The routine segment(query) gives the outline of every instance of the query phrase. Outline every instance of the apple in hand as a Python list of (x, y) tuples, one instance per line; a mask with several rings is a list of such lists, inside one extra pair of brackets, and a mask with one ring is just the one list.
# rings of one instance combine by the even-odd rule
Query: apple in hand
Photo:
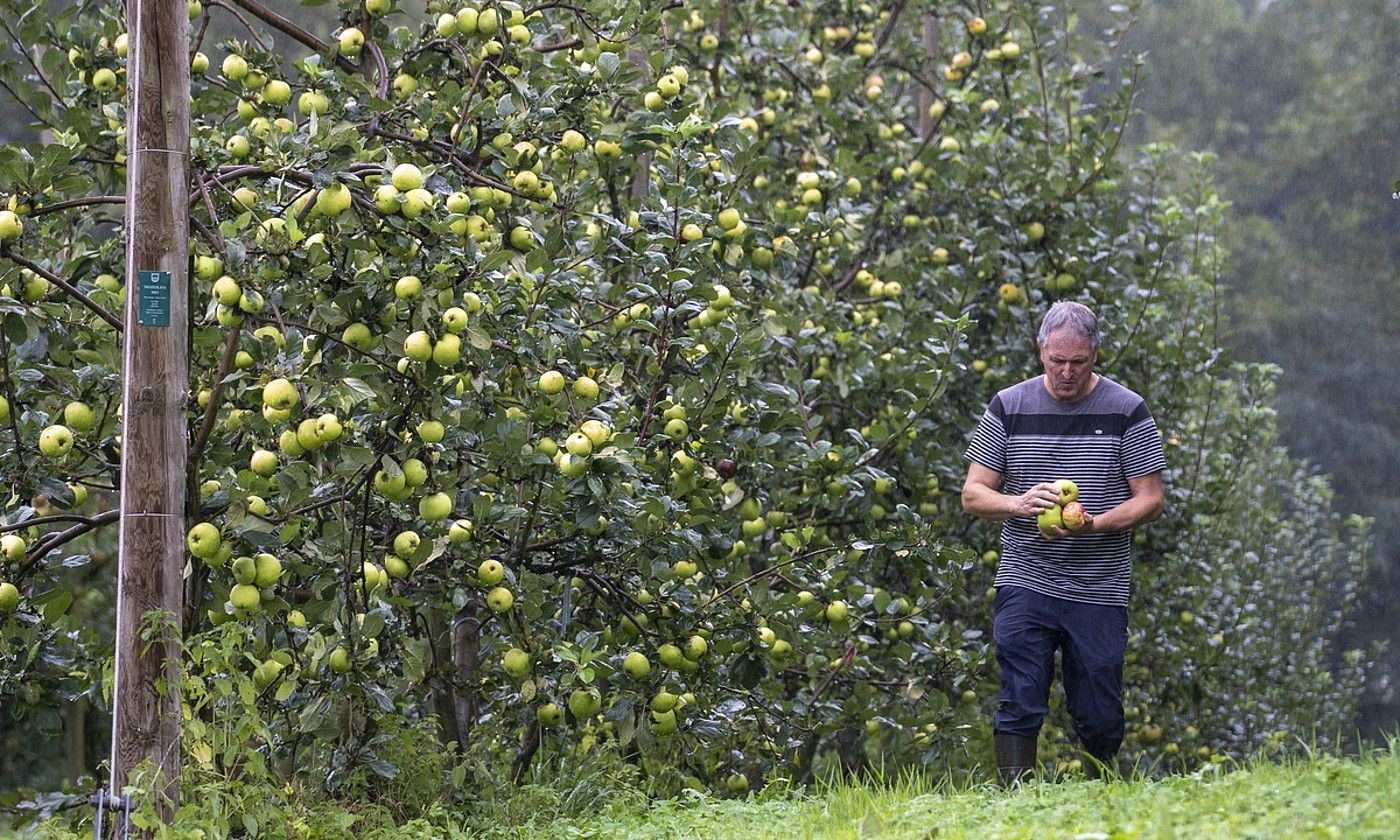
[(1059, 494), (1058, 503), (1062, 506), (1077, 500), (1079, 495), (1079, 489), (1077, 485), (1074, 481), (1067, 479), (1060, 479), (1053, 482), (1054, 486)]
[(1041, 531), (1048, 535), (1053, 535), (1055, 529), (1063, 527), (1062, 508), (1057, 504), (1042, 512), (1037, 518), (1037, 523)]
[(1073, 501), (1064, 505), (1061, 514), (1063, 526), (1072, 532), (1082, 532), (1092, 525), (1092, 519), (1080, 502)]

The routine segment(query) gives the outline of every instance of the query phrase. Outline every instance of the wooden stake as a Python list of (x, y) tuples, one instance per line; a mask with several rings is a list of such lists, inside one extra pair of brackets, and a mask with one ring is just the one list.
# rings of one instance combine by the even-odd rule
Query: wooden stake
[(161, 774), (157, 789), (138, 792), (138, 796), (155, 795), (167, 816), (178, 792), (180, 713), (180, 631), (184, 545), (185, 476), (187, 457), (186, 404), (188, 392), (188, 224), (190, 108), (189, 23), (186, 0), (128, 0), (128, 119), (124, 344), (120, 530), (110, 792), (120, 796), (136, 764), (150, 758)]

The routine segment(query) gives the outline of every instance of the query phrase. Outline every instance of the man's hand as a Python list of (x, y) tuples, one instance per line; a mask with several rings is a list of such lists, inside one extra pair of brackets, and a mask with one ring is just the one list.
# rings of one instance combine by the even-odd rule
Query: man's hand
[(1042, 528), (1041, 533), (1047, 540), (1054, 541), (1065, 537), (1088, 534), (1093, 531), (1093, 517), (1086, 514), (1083, 524), (1077, 528), (1053, 527), (1048, 531)]
[(1023, 517), (1035, 518), (1045, 511), (1050, 509), (1058, 503), (1059, 495), (1058, 489), (1052, 483), (1039, 483), (1020, 496), (1014, 498), (1014, 505), (1017, 515)]

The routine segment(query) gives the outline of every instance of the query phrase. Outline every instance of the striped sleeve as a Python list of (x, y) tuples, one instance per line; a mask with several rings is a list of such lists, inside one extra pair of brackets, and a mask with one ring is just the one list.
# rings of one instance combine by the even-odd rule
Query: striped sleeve
[(1129, 479), (1136, 478), (1165, 470), (1166, 464), (1161, 436), (1153, 418), (1144, 402), (1139, 404), (1130, 416), (1122, 438), (1121, 460), (1124, 476)]
[(1004, 474), (1007, 467), (1006, 457), (1008, 438), (1004, 421), (1005, 417), (1005, 409), (999, 394), (991, 401), (976, 428), (964, 456), (967, 460)]

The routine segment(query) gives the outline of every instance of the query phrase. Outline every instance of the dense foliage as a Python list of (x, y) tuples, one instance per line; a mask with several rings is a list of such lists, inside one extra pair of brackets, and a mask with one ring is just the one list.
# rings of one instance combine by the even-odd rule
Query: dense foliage
[(1125, 43), (1150, 52), (1152, 72), (1139, 99), (1142, 115), (1129, 126), (1128, 137), (1159, 138), (1217, 154), (1210, 171), (1231, 206), (1219, 238), (1231, 256), (1221, 269), (1232, 325), (1221, 341), (1241, 358), (1268, 360), (1284, 367), (1276, 400), (1285, 445), (1333, 476), (1339, 507), (1374, 518), (1375, 557), (1350, 642), (1390, 640), (1381, 669), (1363, 697), (1360, 727), (1369, 735), (1392, 730), (1400, 716), (1400, 607), (1400, 482), (1400, 416), (1390, 395), (1400, 388), (1391, 360), (1400, 335), (1392, 299), (1400, 256), (1400, 125), (1394, 57), (1400, 49), (1400, 8), (1391, 0), (1346, 0), (1323, 9), (1297, 0), (1225, 3), (1183, 1), (1147, 4)]
[[(994, 689), (987, 632), (996, 534), (960, 513), (963, 441), (991, 393), (1034, 372), (1033, 329), (1046, 304), (1065, 296), (1095, 305), (1108, 329), (1101, 370), (1149, 397), (1169, 446), (1170, 518), (1143, 533), (1131, 682), (1134, 756), (1174, 768), (1348, 723), (1363, 661), (1331, 674), (1326, 664), (1365, 562), (1364, 529), (1333, 514), (1328, 493), (1277, 448), (1267, 370), (1232, 367), (1216, 347), (1219, 203), (1194, 162), (1162, 147), (1121, 148), (1138, 70), (1108, 47), (1070, 41), (1057, 11), (1014, 2), (969, 10), (940, 3), (693, 4), (674, 8), (598, 1), (526, 11), (511, 4), (413, 13), (354, 5), (312, 51), (286, 31), (258, 30), (195, 54), (191, 281), (194, 292), (191, 398), (184, 757), (193, 784), (281, 778), (319, 790), (388, 797), (400, 773), (461, 785), (528, 776), (542, 762), (614, 749), (666, 792), (685, 784), (744, 789), (766, 777), (871, 761), (963, 766), (979, 760)], [(0, 150), (0, 183), (23, 230), (3, 243), (5, 567), (19, 600), (3, 617), (1, 697), (13, 756), (57, 726), (50, 715), (81, 698), (102, 709), (109, 638), (120, 343), (111, 322), (125, 300), (119, 208), (124, 187), (123, 25), (108, 4), (81, 4), (56, 17), (16, 16), (33, 65), (19, 90), (49, 142)], [(1120, 87), (1091, 104), (1084, 91), (1106, 64), (1128, 68)], [(20, 767), (6, 783), (56, 782)], [(1069, 760), (1061, 732), (1052, 732), (1050, 756)], [(190, 6), (195, 24), (227, 10)]]

